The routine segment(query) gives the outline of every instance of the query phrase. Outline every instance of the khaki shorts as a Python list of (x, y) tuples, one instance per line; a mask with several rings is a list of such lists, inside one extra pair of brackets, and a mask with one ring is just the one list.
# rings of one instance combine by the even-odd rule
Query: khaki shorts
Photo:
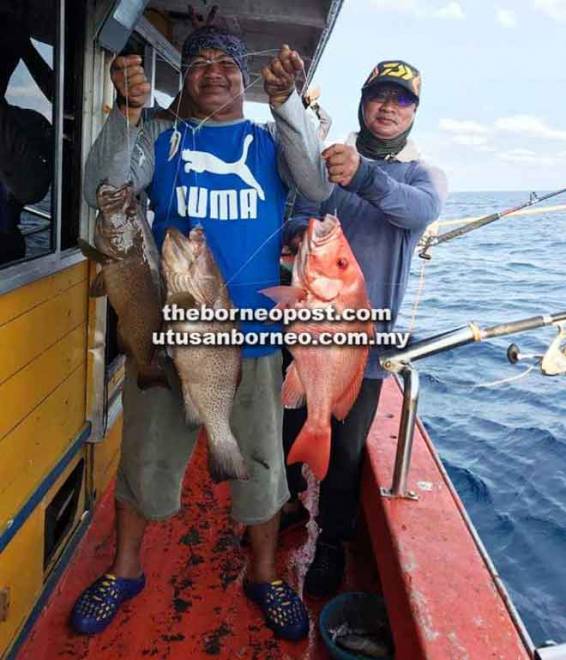
[[(123, 401), (124, 420), (120, 463), (116, 486), (116, 499), (129, 503), (148, 520), (166, 519), (180, 510), (181, 490), (186, 468), (194, 448), (200, 427), (186, 422), (180, 388), (172, 390), (156, 387), (142, 391), (137, 386), (134, 365), (127, 359)], [(230, 423), (250, 473), (250, 479), (246, 481), (230, 481), (232, 500), (232, 516), (236, 521), (250, 525), (266, 522), (276, 514), (289, 497), (285, 472), (282, 439), (282, 406), (280, 402), (281, 379), (281, 353), (277, 352), (266, 357), (242, 359), (242, 378), (236, 393)]]

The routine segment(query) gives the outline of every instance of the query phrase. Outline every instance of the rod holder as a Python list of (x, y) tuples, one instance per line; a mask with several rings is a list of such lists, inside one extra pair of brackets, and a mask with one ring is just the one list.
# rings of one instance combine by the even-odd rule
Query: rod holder
[(407, 483), (411, 460), (420, 386), (418, 371), (409, 363), (403, 367), (399, 373), (403, 379), (404, 388), (403, 395), (403, 404), (399, 429), (393, 479), (391, 489), (381, 488), (381, 495), (385, 497), (410, 499), (417, 501), (418, 497), (415, 492), (407, 490)]

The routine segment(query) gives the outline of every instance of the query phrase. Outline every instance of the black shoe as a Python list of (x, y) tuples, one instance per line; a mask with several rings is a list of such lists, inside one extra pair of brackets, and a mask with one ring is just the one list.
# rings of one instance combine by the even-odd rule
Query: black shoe
[(345, 555), (344, 548), (341, 542), (327, 542), (319, 540), (316, 545), (316, 550), (314, 558), (306, 574), (304, 584), (304, 590), (307, 595), (316, 598), (326, 598), (336, 593), (342, 581), (345, 568)]
[[(293, 510), (288, 512), (282, 511), (281, 514), (279, 526), (279, 534), (282, 534), (302, 526), (306, 525), (310, 518), (309, 512), (299, 499), (299, 506), (297, 510)], [(241, 544), (244, 548), (250, 544), (248, 528), (246, 528), (241, 539)]]

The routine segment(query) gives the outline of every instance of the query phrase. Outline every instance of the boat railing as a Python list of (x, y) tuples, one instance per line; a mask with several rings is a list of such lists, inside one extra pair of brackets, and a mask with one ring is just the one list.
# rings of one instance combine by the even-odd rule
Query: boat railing
[(566, 373), (566, 312), (536, 316), (513, 322), (500, 324), (482, 329), (476, 323), (471, 322), (464, 326), (415, 342), (402, 351), (387, 351), (379, 358), (382, 368), (401, 377), (403, 381), (403, 404), (400, 422), (393, 478), (391, 488), (381, 488), (381, 494), (386, 497), (398, 497), (415, 500), (418, 496), (412, 491), (408, 490), (407, 485), (410, 466), (419, 395), (419, 375), (412, 362), (438, 353), (476, 342), (481, 342), (497, 337), (552, 325), (558, 326), (558, 334), (549, 347), (544, 355), (530, 356), (522, 355), (516, 345), (511, 345), (507, 353), (510, 362), (516, 362), (522, 359), (535, 359), (539, 364), (543, 375), (557, 375)]

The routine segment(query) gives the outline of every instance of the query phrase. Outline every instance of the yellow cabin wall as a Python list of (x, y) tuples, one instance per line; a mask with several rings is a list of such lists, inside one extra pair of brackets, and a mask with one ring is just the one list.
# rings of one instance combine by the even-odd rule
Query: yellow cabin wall
[(0, 657), (24, 622), (41, 590), (43, 582), (43, 553), (36, 550), (42, 548), (43, 532), (43, 511), (38, 507), (30, 517), (11, 542), (0, 555), (0, 589), (10, 589), (10, 602), (7, 620), (0, 623)]
[[(0, 555), (0, 589), (10, 589), (10, 602), (7, 619), (0, 623), (0, 657), (9, 646), (25, 622), (42, 591), (45, 577), (43, 564), (44, 560), (44, 517), (46, 509), (66, 479), (81, 459), (85, 458), (87, 451), (84, 446), (77, 456), (73, 459), (55, 482), (5, 549)], [(71, 536), (83, 512), (85, 503), (85, 490), (84, 485), (79, 500), (75, 520), (66, 538)], [(48, 569), (54, 566), (57, 556), (51, 560)]]
[(0, 297), (0, 401), (4, 402), (0, 409), (0, 532), (4, 529), (6, 523), (21, 507), (79, 433), (85, 422), (85, 382), (87, 315), (87, 266), (85, 262)]
[[(65, 270), (0, 296), (0, 399), (3, 403), (0, 407), (0, 535), (9, 529), (22, 510), (84, 429), (91, 412), (87, 400), (96, 385), (92, 364), (92, 348), (104, 335), (105, 307), (88, 296), (88, 286), (94, 269), (85, 261)], [(76, 529), (87, 502), (102, 496), (115, 476), (119, 457), (123, 415), (119, 414), (101, 442), (83, 446), (6, 546), (0, 553), (0, 590), (10, 588), (9, 620), (0, 623), (0, 658), (10, 648), (42, 593), (46, 577), (55, 566), (68, 540)], [(45, 510), (66, 478), (81, 458), (85, 458), (85, 477), (74, 524), (44, 571), (43, 563)], [(119, 389), (123, 375), (123, 366), (114, 373), (106, 391), (111, 395)]]

